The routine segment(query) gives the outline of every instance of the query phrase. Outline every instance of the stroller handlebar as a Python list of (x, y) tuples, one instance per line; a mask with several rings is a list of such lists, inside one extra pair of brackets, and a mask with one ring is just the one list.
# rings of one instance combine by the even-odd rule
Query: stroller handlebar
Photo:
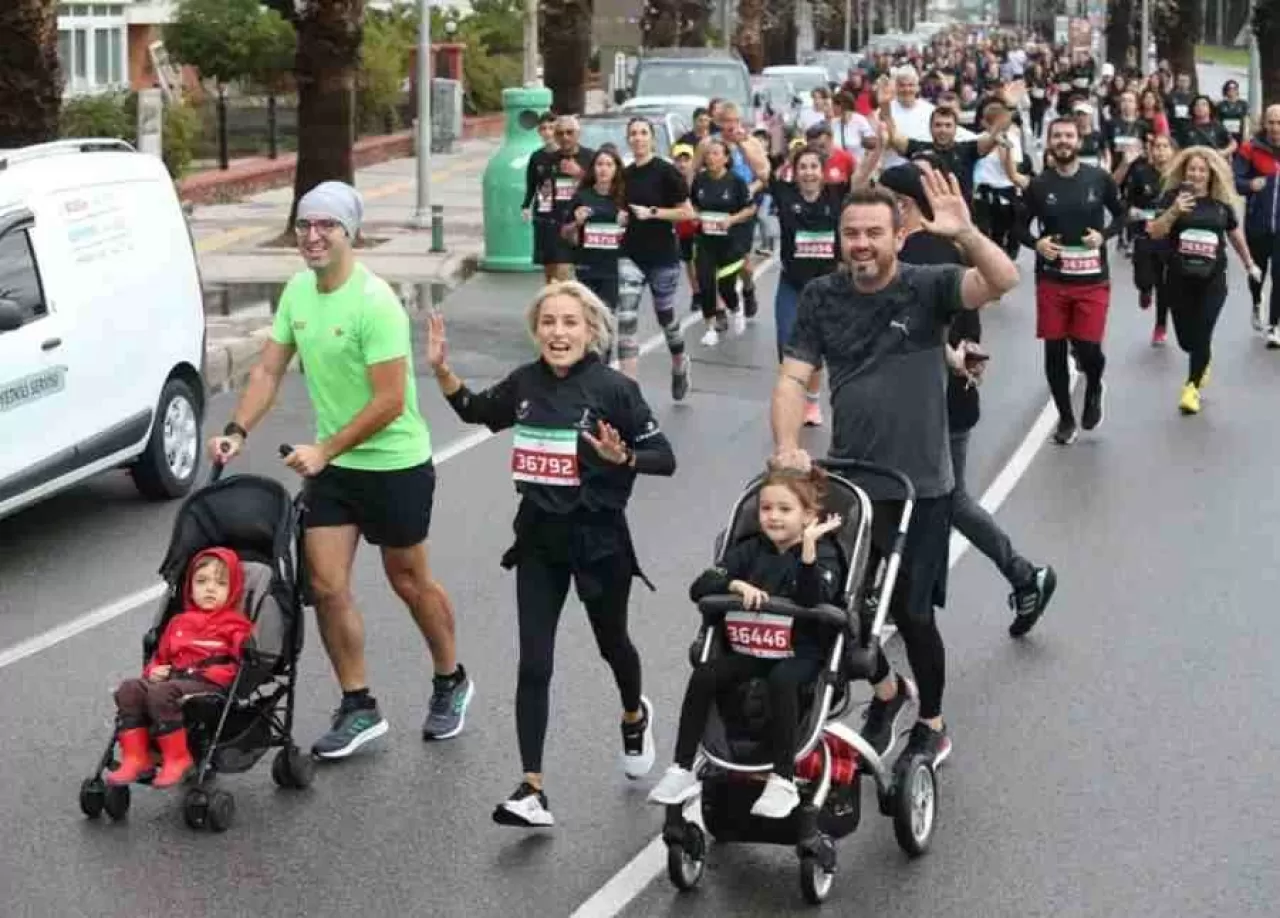
[(894, 468), (860, 460), (844, 459), (828, 457), (814, 459), (815, 464), (831, 472), (837, 473), (852, 472), (870, 475), (893, 481), (902, 489), (905, 500), (915, 503), (916, 497), (914, 485), (906, 475)]
[(735, 594), (719, 594), (704, 597), (698, 601), (698, 609), (707, 625), (717, 624), (726, 615), (733, 612), (760, 612), (788, 616), (796, 620), (811, 621), (837, 628), (849, 628), (854, 621), (854, 615), (835, 605), (823, 604), (813, 607), (801, 606), (786, 599), (770, 598), (757, 609), (748, 610), (743, 606), (742, 597)]

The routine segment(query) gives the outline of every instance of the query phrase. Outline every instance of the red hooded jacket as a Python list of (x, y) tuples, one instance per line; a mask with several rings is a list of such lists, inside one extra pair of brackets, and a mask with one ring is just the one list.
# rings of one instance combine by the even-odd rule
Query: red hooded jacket
[(147, 678), (157, 666), (166, 665), (172, 667), (172, 677), (195, 676), (225, 687), (232, 683), (239, 668), (242, 647), (253, 631), (253, 625), (240, 608), (243, 596), (244, 576), (242, 565), (235, 552), (224, 548), (212, 548), (198, 553), (188, 566), (189, 571), (194, 572), (200, 559), (210, 556), (217, 557), (227, 566), (229, 577), (229, 591), (226, 606), (210, 611), (201, 610), (194, 602), (190, 574), (184, 590), (184, 610), (172, 618), (166, 626), (154, 655), (142, 673)]

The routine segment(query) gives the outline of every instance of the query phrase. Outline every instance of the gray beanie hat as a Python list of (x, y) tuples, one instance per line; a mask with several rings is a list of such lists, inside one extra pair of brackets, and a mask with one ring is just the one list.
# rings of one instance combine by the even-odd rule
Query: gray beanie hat
[(352, 186), (340, 181), (325, 181), (306, 193), (298, 203), (297, 219), (329, 218), (342, 225), (348, 237), (354, 240), (361, 226), (363, 214), (363, 201), (358, 191)]

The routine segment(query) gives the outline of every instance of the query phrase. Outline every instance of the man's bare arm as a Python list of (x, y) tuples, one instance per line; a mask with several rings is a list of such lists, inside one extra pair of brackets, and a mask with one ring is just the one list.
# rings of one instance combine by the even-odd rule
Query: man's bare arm
[(787, 356), (782, 362), (772, 398), (771, 419), (775, 451), (780, 452), (797, 449), (799, 445), (799, 435), (803, 426), (807, 387), (816, 368), (809, 363)]
[(264, 345), (259, 361), (251, 371), (247, 386), (240, 398), (232, 418), (233, 422), (247, 431), (251, 431), (269, 411), (274, 402), (282, 379), (295, 353), (295, 347), (268, 339)]

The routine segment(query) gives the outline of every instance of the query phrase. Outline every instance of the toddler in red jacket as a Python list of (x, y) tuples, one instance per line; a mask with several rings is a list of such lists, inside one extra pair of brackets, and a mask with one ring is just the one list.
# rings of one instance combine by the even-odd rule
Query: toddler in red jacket
[(225, 548), (211, 548), (197, 554), (190, 564), (182, 612), (172, 617), (165, 627), (154, 655), (144, 667), (142, 677), (125, 681), (116, 691), (121, 759), (119, 767), (107, 773), (106, 782), (113, 785), (130, 784), (152, 769), (151, 728), (162, 759), (152, 784), (157, 788), (178, 784), (194, 766), (181, 713), (182, 700), (191, 695), (221, 691), (232, 685), (240, 664), (242, 646), (252, 633), (253, 625), (240, 608), (244, 583), (243, 569), (236, 552)]

